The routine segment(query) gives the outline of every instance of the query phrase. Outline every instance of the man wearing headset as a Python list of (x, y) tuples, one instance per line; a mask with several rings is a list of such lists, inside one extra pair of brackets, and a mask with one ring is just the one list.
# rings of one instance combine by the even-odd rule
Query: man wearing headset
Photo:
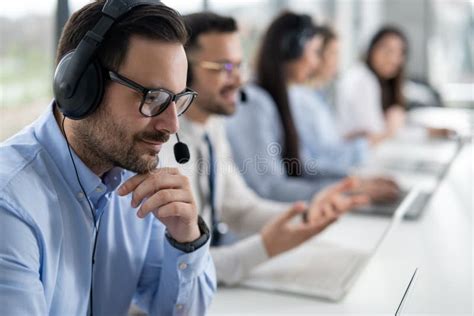
[[(238, 283), (248, 275), (253, 268), (272, 257), (294, 248), (322, 231), (346, 212), (356, 206), (367, 203), (367, 197), (363, 195), (345, 195), (346, 192), (356, 187), (356, 180), (347, 179), (324, 189), (314, 197), (307, 207), (303, 202), (285, 203), (262, 199), (246, 185), (239, 171), (233, 162), (220, 115), (231, 115), (234, 111), (241, 83), (240, 74), (238, 69), (242, 61), (242, 51), (235, 19), (205, 12), (183, 16), (190, 38), (185, 46), (189, 62), (188, 73), (188, 85), (197, 90), (200, 94), (194, 106), (182, 117), (180, 134), (183, 141), (187, 143), (191, 151), (191, 161), (182, 167), (183, 173), (189, 176), (199, 207), (205, 219), (212, 228), (213, 238), (211, 251), (216, 267), (218, 282), (229, 285)], [(168, 143), (163, 147), (162, 160), (166, 165), (174, 163), (172, 146)], [(226, 223), (236, 232), (245, 238), (231, 244), (226, 242), (229, 235), (225, 235)], [(258, 133), (257, 125), (254, 132)]]
[(189, 107), (196, 94), (186, 87), (187, 61), (183, 47), (187, 33), (177, 13), (163, 5), (136, 0), (123, 1), (109, 0), (90, 3), (72, 15), (64, 29), (58, 49), (58, 62), (54, 85), (55, 98), (46, 112), (34, 123), (0, 145), (0, 315), (125, 315), (132, 301), (151, 315), (204, 315), (215, 290), (215, 271), (209, 252), (209, 230), (198, 214), (188, 179), (173, 168), (156, 168), (161, 147), (178, 129), (177, 117)]

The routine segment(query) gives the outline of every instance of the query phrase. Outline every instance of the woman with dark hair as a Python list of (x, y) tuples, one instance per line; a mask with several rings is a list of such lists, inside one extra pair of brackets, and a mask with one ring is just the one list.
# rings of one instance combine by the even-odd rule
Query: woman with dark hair
[(365, 137), (359, 137), (349, 140), (344, 139), (337, 127), (335, 110), (331, 98), (331, 85), (337, 75), (339, 50), (339, 41), (337, 35), (331, 28), (323, 26), (320, 33), (322, 38), (321, 61), (313, 75), (310, 86), (303, 82), (289, 87), (289, 95), (291, 110), (297, 125), (300, 143), (300, 150), (303, 161), (312, 160), (316, 161), (320, 169), (327, 173), (338, 175), (345, 175), (354, 167), (364, 162), (368, 156), (372, 142)]
[[(297, 199), (308, 200), (317, 191), (345, 175), (325, 173), (320, 167), (317, 160), (306, 160), (300, 142), (302, 138), (298, 133), (300, 120), (296, 120), (292, 109), (296, 104), (293, 96), (295, 88), (308, 80), (318, 67), (320, 60), (322, 38), (320, 29), (314, 25), (312, 19), (307, 15), (284, 12), (273, 21), (263, 37), (256, 65), (256, 83), (246, 87), (247, 101), (237, 108), (235, 115), (228, 120), (228, 135), (232, 148), (233, 156), (248, 184), (263, 197), (286, 201)], [(361, 191), (367, 189), (369, 181), (362, 181)], [(390, 182), (390, 193), (396, 190)], [(372, 198), (378, 198), (367, 191)]]
[(283, 14), (272, 23), (267, 31), (257, 58), (257, 84), (262, 88), (272, 97), (279, 114), (284, 133), (282, 158), (288, 162), (285, 166), (289, 176), (301, 176), (301, 170), (299, 152), (299, 141), (297, 132), (290, 108), (288, 92), (288, 84), (295, 82), (307, 80), (319, 63), (319, 52), (322, 40), (319, 35), (319, 31), (312, 21), (311, 17), (307, 15), (299, 15), (287, 12)]
[(394, 135), (400, 127), (404, 124), (406, 103), (402, 93), (402, 86), (404, 79), (404, 70), (408, 46), (407, 38), (397, 27), (387, 26), (380, 29), (374, 36), (370, 42), (364, 62), (357, 65), (348, 71), (341, 80), (337, 92), (337, 102), (340, 125), (346, 136), (350, 138), (356, 136), (365, 135), (369, 136), (375, 141), (379, 141)]
[[(318, 52), (321, 45), (321, 39), (318, 35), (318, 30), (308, 15), (302, 15), (284, 11), (272, 22), (262, 40), (256, 63), (256, 82), (245, 87), (246, 101), (238, 106), (234, 115), (228, 119), (227, 132), (232, 149), (233, 157), (247, 182), (260, 196), (282, 201), (309, 200), (315, 193), (331, 183), (335, 182), (338, 178), (326, 178), (319, 175), (312, 177), (298, 177), (306, 171), (300, 160), (298, 136), (288, 101), (287, 74), (294, 74), (307, 79), (319, 62)], [(316, 174), (316, 170), (312, 170), (304, 174)]]

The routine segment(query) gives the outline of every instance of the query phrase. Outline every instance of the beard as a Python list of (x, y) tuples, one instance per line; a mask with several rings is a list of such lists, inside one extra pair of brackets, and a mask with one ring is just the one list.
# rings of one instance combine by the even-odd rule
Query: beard
[(134, 172), (140, 174), (148, 173), (157, 167), (159, 160), (157, 153), (153, 150), (143, 146), (143, 141), (160, 142), (167, 142), (170, 134), (158, 131), (144, 131), (132, 135), (128, 132), (131, 128), (122, 121), (115, 121), (106, 104), (101, 104), (94, 114), (84, 119), (74, 130), (74, 136), (81, 149), (81, 156), (86, 164), (90, 167), (99, 170), (103, 169), (107, 170), (117, 166)]
[(230, 85), (222, 88), (216, 96), (209, 97), (207, 98), (203, 97), (200, 101), (204, 110), (206, 110), (209, 114), (229, 116), (235, 113), (236, 107), (236, 100), (232, 102), (228, 100), (224, 100), (224, 95), (231, 93), (236, 93), (240, 86)]

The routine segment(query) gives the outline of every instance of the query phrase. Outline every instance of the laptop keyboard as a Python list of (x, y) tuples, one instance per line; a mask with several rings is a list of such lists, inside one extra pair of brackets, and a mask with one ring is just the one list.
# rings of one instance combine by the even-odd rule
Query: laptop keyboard
[(321, 244), (305, 245), (299, 248), (294, 252), (280, 256), (264, 264), (257, 268), (245, 284), (254, 287), (258, 287), (259, 280), (263, 280), (266, 289), (280, 290), (302, 294), (313, 295), (330, 298), (337, 292), (344, 292), (348, 284), (367, 260), (368, 254), (363, 252), (341, 247), (334, 244)]
[[(402, 191), (399, 197), (396, 201), (389, 203), (382, 203), (372, 204), (362, 207), (355, 209), (354, 212), (381, 215), (392, 216), (398, 207), (407, 195), (409, 193), (406, 191)], [(415, 199), (405, 214), (405, 218), (414, 219), (418, 217), (421, 213), (425, 206), (431, 196), (431, 194), (424, 192), (422, 192), (417, 195)]]

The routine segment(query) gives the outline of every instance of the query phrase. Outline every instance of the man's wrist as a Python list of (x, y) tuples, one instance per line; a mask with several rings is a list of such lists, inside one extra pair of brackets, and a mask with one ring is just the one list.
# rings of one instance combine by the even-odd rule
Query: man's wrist
[(179, 242), (176, 240), (166, 231), (165, 235), (171, 245), (175, 248), (187, 253), (193, 252), (201, 247), (206, 244), (210, 237), (209, 229), (203, 219), (198, 215), (198, 220), (199, 236), (194, 241), (188, 242)]

